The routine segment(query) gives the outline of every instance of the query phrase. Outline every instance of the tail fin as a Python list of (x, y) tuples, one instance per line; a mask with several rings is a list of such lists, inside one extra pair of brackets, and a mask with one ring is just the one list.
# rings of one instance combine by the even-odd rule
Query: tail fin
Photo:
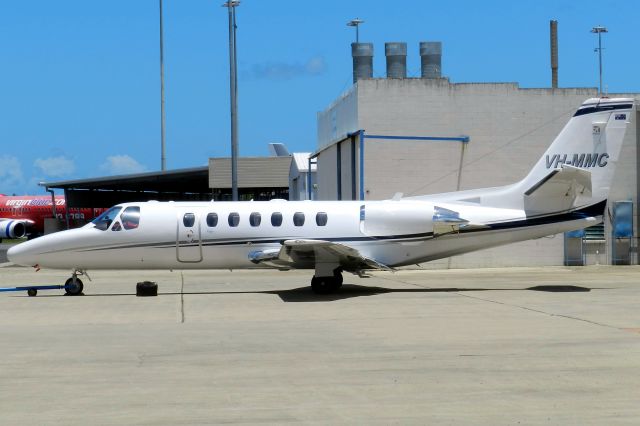
[(596, 203), (607, 199), (627, 126), (634, 101), (632, 98), (615, 98), (609, 99), (593, 98), (584, 102), (527, 176), (514, 187), (524, 196), (524, 209), (531, 213), (559, 211), (576, 206)]

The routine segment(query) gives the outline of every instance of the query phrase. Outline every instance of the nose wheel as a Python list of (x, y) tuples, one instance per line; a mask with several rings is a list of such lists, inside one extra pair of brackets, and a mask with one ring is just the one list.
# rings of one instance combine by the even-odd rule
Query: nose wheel
[(74, 296), (82, 294), (83, 288), (83, 282), (78, 278), (73, 278), (73, 277), (68, 279), (65, 283), (65, 294)]
[(64, 286), (66, 295), (74, 296), (81, 295), (84, 287), (82, 282), (77, 276), (77, 271), (75, 271), (72, 276), (66, 281)]

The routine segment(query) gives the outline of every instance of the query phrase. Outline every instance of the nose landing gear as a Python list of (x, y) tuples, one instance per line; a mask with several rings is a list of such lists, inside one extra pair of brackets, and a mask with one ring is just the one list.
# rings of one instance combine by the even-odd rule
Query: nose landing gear
[(78, 275), (86, 275), (90, 279), (86, 272), (81, 270), (74, 270), (71, 277), (65, 283), (64, 287), (66, 295), (74, 296), (81, 295), (84, 287), (82, 281), (78, 277)]

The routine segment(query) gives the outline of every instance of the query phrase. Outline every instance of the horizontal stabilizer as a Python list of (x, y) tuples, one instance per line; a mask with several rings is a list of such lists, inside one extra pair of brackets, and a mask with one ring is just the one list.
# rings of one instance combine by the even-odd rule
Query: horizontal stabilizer
[(591, 171), (568, 165), (563, 165), (561, 169), (557, 169), (552, 171), (542, 179), (525, 192), (525, 209), (529, 212), (533, 212), (540, 213), (560, 211), (568, 209), (572, 207), (574, 202), (578, 196), (590, 197), (592, 194), (592, 178)]
[(524, 195), (531, 196), (535, 194), (538, 196), (542, 193), (547, 194), (553, 194), (566, 193), (569, 188), (576, 186), (581, 187), (580, 194), (587, 196), (591, 196), (591, 171), (568, 165), (564, 165), (558, 170), (554, 170), (529, 189)]

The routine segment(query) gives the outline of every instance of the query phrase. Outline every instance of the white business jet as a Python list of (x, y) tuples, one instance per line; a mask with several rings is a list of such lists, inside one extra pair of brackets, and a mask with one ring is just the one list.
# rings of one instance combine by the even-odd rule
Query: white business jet
[(333, 292), (342, 285), (342, 271), (361, 274), (368, 270), (388, 270), (405, 265), (416, 264), (477, 250), (583, 228), (600, 223), (604, 214), (610, 187), (634, 100), (627, 98), (596, 98), (585, 101), (523, 181), (506, 186), (380, 201), (294, 201), (276, 200), (264, 202), (153, 202), (126, 203), (115, 206), (84, 227), (52, 234), (14, 246), (8, 252), (9, 261), (22, 265), (73, 270), (65, 287), (68, 294), (79, 294), (84, 286), (78, 276), (91, 269), (238, 269), (243, 268), (314, 269), (311, 288), (318, 293)]

